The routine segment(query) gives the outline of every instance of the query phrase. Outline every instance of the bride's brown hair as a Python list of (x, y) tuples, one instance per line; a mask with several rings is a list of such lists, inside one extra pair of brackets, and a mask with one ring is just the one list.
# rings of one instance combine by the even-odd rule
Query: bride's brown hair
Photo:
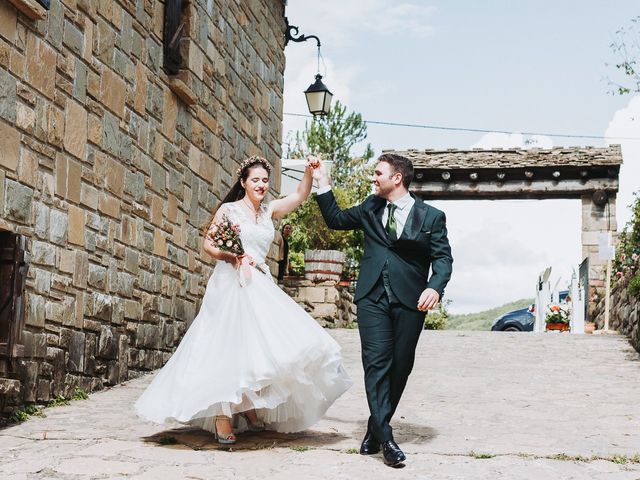
[(257, 166), (265, 169), (270, 176), (272, 168), (271, 166), (265, 158), (260, 156), (251, 156), (242, 161), (236, 172), (237, 180), (233, 185), (230, 190), (220, 203), (215, 207), (206, 223), (202, 225), (203, 234), (206, 234), (212, 223), (217, 212), (223, 204), (236, 201), (242, 199), (245, 195), (245, 190), (242, 186), (242, 182), (247, 180), (250, 170)]

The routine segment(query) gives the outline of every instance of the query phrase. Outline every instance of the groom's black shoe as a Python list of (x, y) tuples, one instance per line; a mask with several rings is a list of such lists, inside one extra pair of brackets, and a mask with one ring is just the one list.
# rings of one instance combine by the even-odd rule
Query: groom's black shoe
[(395, 442), (394, 440), (388, 440), (382, 444), (383, 455), (384, 463), (389, 466), (393, 467), (397, 467), (402, 466), (402, 462), (406, 461), (406, 456)]
[(362, 442), (360, 450), (360, 455), (370, 455), (378, 453), (380, 450), (380, 444), (373, 434), (368, 430)]

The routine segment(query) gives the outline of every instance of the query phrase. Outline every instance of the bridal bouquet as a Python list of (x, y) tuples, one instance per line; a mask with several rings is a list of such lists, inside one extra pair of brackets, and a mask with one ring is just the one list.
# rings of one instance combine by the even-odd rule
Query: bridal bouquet
[(220, 223), (213, 226), (207, 233), (207, 238), (213, 246), (227, 252), (231, 253), (240, 257), (241, 261), (238, 267), (239, 281), (241, 286), (245, 286), (247, 282), (251, 277), (250, 262), (249, 257), (245, 256), (245, 253), (240, 236), (240, 226), (232, 222), (228, 215), (223, 215)]
[(240, 236), (240, 227), (238, 224), (234, 224), (227, 215), (223, 215), (220, 223), (215, 225), (208, 231), (207, 236), (213, 246), (227, 252), (240, 256), (245, 253), (242, 244)]

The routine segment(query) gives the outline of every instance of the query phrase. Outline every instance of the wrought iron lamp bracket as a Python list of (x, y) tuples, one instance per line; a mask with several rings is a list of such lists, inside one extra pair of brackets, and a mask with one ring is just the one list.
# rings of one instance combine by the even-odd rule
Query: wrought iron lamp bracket
[(287, 16), (285, 18), (286, 31), (284, 35), (285, 39), (285, 47), (288, 45), (289, 41), (298, 42), (302, 42), (306, 41), (310, 39), (315, 39), (317, 42), (317, 47), (320, 48), (321, 44), (319, 38), (314, 35), (306, 35), (302, 34), (299, 36), (293, 36), (298, 34), (299, 30), (297, 26), (293, 26), (289, 24)]

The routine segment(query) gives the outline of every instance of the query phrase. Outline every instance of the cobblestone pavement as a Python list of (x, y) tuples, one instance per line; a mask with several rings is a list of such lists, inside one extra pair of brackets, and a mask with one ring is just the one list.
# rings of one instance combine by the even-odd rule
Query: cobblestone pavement
[(295, 434), (242, 434), (233, 449), (221, 448), (209, 433), (175, 425), (155, 425), (136, 418), (132, 406), (152, 377), (140, 378), (65, 406), (46, 409), (46, 418), (33, 418), (28, 421), (0, 431), (0, 479), (75, 479), (80, 478), (185, 479), (252, 478), (287, 479), (408, 478), (431, 479), (609, 479), (613, 480), (640, 479), (640, 356), (619, 336), (469, 332), (424, 332), (420, 342), (414, 371), (394, 421), (396, 439), (409, 456), (404, 469), (385, 468), (379, 455), (365, 458), (355, 453), (364, 432), (367, 409), (363, 386), (358, 337), (356, 330), (331, 330), (332, 334), (344, 348), (345, 365), (356, 383), (311, 430)]

